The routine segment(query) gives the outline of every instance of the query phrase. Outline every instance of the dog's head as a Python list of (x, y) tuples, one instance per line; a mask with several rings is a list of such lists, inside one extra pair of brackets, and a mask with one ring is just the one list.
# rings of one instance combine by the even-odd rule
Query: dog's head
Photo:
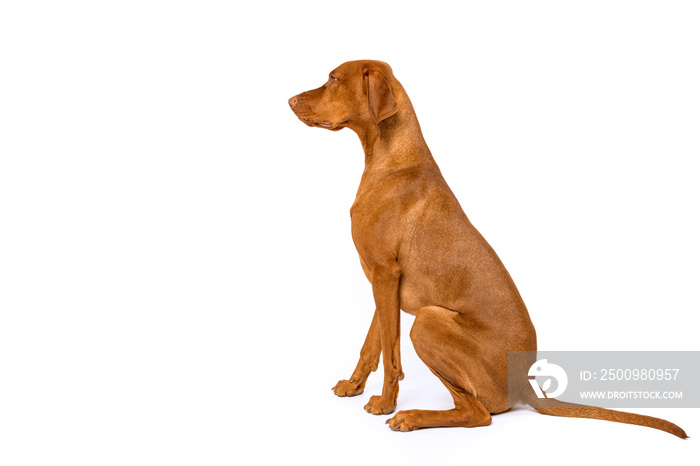
[(289, 99), (289, 104), (292, 110), (302, 122), (310, 126), (320, 127), (336, 131), (346, 127), (354, 128), (368, 125), (376, 125), (395, 114), (399, 109), (392, 90), (393, 73), (388, 64), (378, 61), (362, 60), (344, 63), (332, 71), (327, 82), (319, 88), (302, 93)]

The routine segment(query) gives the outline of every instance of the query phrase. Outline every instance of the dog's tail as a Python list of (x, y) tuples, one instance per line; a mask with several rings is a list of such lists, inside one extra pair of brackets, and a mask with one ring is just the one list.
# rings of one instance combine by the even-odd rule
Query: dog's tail
[(688, 437), (682, 428), (668, 421), (654, 417), (577, 404), (559, 401), (554, 399), (541, 400), (533, 396), (528, 396), (528, 404), (540, 413), (555, 416), (598, 419), (609, 421), (631, 424), (650, 427), (665, 431), (684, 439)]

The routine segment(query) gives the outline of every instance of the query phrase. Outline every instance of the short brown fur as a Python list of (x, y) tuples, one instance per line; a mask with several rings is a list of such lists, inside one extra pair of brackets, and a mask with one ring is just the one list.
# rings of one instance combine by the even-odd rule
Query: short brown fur
[[(423, 138), (417, 118), (407, 94), (386, 62), (364, 60), (344, 63), (333, 71), (324, 86), (289, 98), (290, 109), (307, 125), (336, 130), (348, 127), (359, 135), (365, 154), (365, 167), (355, 201), (351, 207), (352, 235), (365, 274), (371, 284), (376, 308), (358, 363), (350, 379), (339, 381), (332, 390), (339, 396), (353, 396), (362, 393), (369, 374), (376, 369), (383, 353), (384, 378), (382, 394), (369, 399), (365, 409), (372, 414), (390, 414), (396, 409), (399, 383), (403, 376), (399, 351), (399, 309), (416, 316), (410, 335), (417, 354), (453, 395), (455, 408), (447, 411), (412, 410), (399, 412), (387, 422), (393, 430), (408, 431), (426, 427), (453, 426), (473, 427), (491, 424), (491, 415), (509, 410), (516, 403), (538, 405), (529, 385), (508, 394), (508, 351), (536, 351), (536, 334), (525, 305), (511, 277), (492, 248), (470, 222), (440, 172)], [(562, 416), (595, 418), (654, 427), (684, 438), (685, 432), (670, 422), (647, 416), (558, 402), (557, 408), (534, 406), (541, 413)]]

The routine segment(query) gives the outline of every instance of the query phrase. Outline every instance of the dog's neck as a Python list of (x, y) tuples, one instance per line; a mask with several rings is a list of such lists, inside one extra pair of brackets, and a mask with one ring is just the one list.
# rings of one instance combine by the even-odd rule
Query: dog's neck
[(397, 113), (377, 124), (368, 124), (363, 126), (351, 127), (358, 135), (361, 141), (365, 155), (365, 169), (399, 169), (422, 163), (435, 163), (423, 137), (421, 129), (409, 98), (400, 84), (394, 86), (394, 94), (399, 107)]

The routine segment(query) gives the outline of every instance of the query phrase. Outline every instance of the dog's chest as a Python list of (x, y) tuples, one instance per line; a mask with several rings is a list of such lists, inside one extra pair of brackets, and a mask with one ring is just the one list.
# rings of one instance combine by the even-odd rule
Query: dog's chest
[(400, 227), (400, 218), (393, 202), (379, 202), (368, 198), (356, 200), (351, 209), (351, 231), (353, 240), (358, 252), (369, 262), (373, 262), (373, 258), (384, 258), (390, 255), (396, 257), (402, 231)]

